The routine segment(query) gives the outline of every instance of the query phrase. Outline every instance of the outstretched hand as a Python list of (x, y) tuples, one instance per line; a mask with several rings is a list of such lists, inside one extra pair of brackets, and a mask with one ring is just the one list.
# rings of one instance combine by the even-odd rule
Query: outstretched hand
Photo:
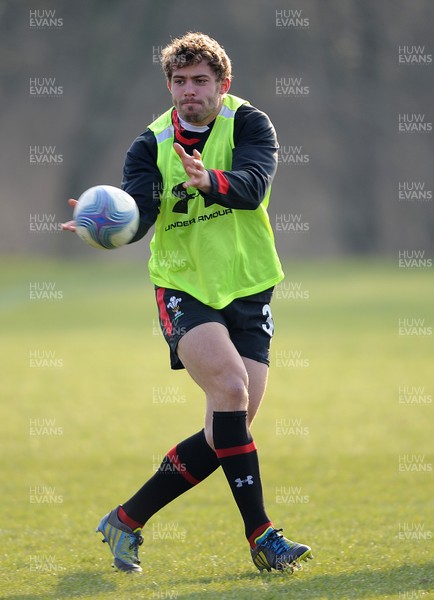
[[(75, 220), (71, 220), (61, 224), (62, 230), (65, 230), (75, 232), (76, 230), (76, 224)], [(77, 205), (78, 201), (75, 199), (73, 199), (72, 198), (68, 200), (68, 204), (73, 208)]]
[(191, 186), (205, 193), (209, 193), (211, 189), (211, 182), (210, 177), (202, 162), (200, 153), (195, 149), (192, 156), (188, 155), (179, 143), (174, 143), (174, 148), (181, 160), (185, 171), (190, 179), (182, 184), (185, 189)]

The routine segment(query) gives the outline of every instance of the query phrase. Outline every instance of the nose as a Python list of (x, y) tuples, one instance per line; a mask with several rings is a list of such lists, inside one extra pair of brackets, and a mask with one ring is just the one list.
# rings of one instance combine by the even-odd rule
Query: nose
[(194, 85), (190, 82), (186, 82), (184, 88), (184, 96), (186, 97), (195, 96), (195, 94)]

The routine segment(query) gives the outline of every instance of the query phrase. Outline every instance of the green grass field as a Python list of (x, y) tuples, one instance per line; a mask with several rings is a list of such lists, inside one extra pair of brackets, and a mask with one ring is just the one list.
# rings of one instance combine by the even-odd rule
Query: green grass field
[(202, 427), (203, 398), (184, 372), (170, 372), (166, 345), (158, 329), (152, 289), (142, 264), (75, 262), (23, 262), (11, 260), (2, 262), (1, 307), (1, 398), (2, 492), (0, 597), (7, 600), (176, 598), (181, 599), (409, 599), (433, 597), (433, 403), (434, 387), (433, 364), (434, 289), (431, 270), (402, 270), (395, 264), (357, 262), (287, 264), (287, 281), (272, 303), (276, 325), (268, 392), (252, 431), (260, 452), (265, 499), (270, 516), (289, 538), (310, 544), (316, 557), (301, 572), (260, 574), (251, 563), (241, 521), (221, 471), (158, 513), (145, 527), (141, 552), (143, 576), (126, 576), (111, 569), (111, 555), (94, 530), (101, 516), (131, 495), (146, 480), (169, 447)]

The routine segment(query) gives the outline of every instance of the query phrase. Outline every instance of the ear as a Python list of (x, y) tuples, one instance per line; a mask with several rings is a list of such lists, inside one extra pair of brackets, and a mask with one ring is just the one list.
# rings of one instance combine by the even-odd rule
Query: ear
[(167, 87), (170, 92), (171, 92), (171, 84), (169, 80), (167, 80)]
[(228, 78), (226, 78), (221, 82), (220, 87), (220, 94), (222, 95), (226, 94), (229, 90), (231, 85), (231, 80)]

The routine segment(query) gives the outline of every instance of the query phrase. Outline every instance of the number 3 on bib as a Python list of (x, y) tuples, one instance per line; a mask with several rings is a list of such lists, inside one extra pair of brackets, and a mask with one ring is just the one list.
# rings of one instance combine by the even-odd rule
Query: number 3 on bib
[(262, 324), (262, 327), (265, 332), (271, 337), (273, 336), (274, 332), (274, 322), (272, 316), (271, 309), (269, 304), (265, 304), (262, 310), (262, 314), (267, 317), (266, 322)]

